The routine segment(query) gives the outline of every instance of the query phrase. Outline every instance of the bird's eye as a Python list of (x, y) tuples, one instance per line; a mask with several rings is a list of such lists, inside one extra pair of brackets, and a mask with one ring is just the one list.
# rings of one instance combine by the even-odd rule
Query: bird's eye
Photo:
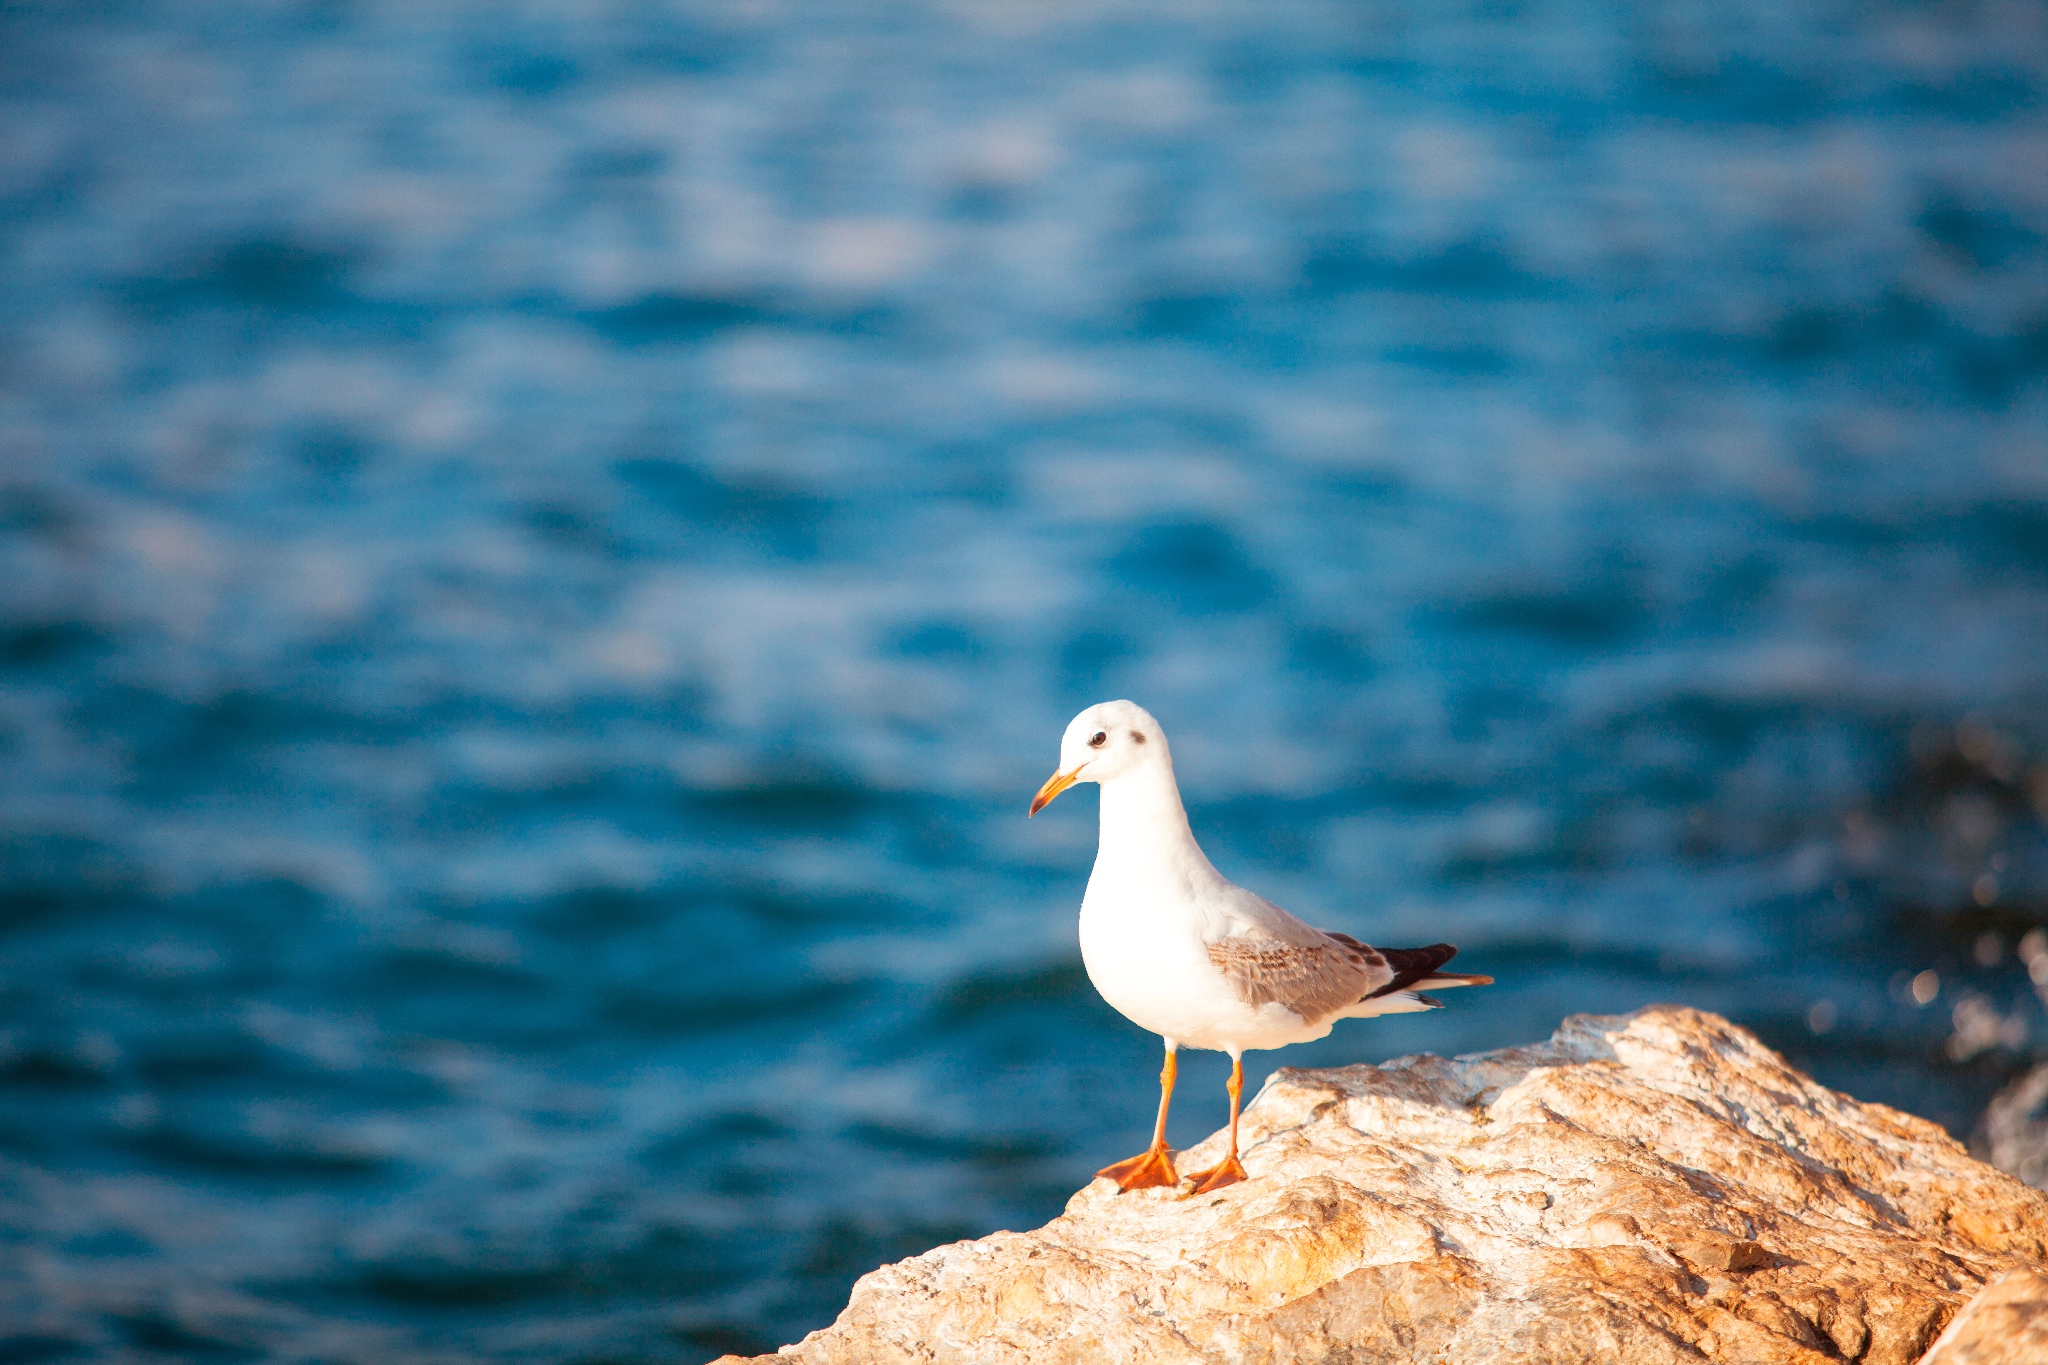
[(1090, 747), (1100, 748), (1106, 743), (1107, 737), (1106, 732), (1098, 731), (1094, 735), (1089, 741)]

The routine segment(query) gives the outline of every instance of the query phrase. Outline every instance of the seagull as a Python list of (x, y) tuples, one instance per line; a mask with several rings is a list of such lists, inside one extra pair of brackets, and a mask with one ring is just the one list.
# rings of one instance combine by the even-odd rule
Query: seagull
[[(1192, 1197), (1247, 1179), (1237, 1148), (1244, 1051), (1275, 1048), (1326, 1037), (1337, 1020), (1440, 1008), (1423, 990), (1491, 984), (1491, 977), (1441, 971), (1458, 949), (1445, 943), (1414, 949), (1376, 949), (1346, 934), (1319, 930), (1224, 877), (1215, 869), (1193, 836), (1177, 786), (1166, 737), (1154, 716), (1128, 700), (1094, 704), (1074, 718), (1062, 736), (1058, 769), (1036, 793), (1027, 814), (1034, 815), (1077, 781), (1101, 785), (1099, 848), (1079, 914), (1080, 946), (1090, 982), (1115, 1010), (1165, 1040), (1160, 1102), (1151, 1144), (1144, 1152), (1098, 1171), (1125, 1192), (1193, 1180)], [(1227, 1052), (1231, 1059), (1229, 1152), (1220, 1164), (1185, 1176), (1176, 1171), (1164, 1137), (1180, 1046)]]

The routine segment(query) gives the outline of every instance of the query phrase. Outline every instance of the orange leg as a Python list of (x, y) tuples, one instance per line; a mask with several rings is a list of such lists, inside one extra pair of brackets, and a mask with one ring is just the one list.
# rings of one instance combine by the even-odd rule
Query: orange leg
[(1242, 1068), (1241, 1055), (1234, 1055), (1232, 1072), (1227, 1085), (1230, 1101), (1229, 1152), (1222, 1162), (1210, 1169), (1190, 1174), (1195, 1183), (1189, 1195), (1201, 1195), (1249, 1178), (1239, 1159), (1238, 1148), (1238, 1128), (1242, 1082)]
[(1096, 1175), (1116, 1181), (1121, 1192), (1150, 1187), (1171, 1187), (1180, 1183), (1165, 1138), (1168, 1111), (1177, 1073), (1177, 1051), (1173, 1042), (1168, 1042), (1160, 1078), (1161, 1096), (1152, 1143), (1145, 1152), (1102, 1169)]

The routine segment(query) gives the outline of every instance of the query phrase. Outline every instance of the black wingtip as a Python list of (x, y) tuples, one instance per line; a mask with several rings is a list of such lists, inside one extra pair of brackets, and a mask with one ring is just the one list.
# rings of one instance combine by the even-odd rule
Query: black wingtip
[(1389, 982), (1366, 997), (1370, 999), (1384, 997), (1406, 989), (1421, 981), (1438, 974), (1437, 969), (1456, 955), (1458, 949), (1454, 945), (1440, 943), (1423, 948), (1409, 949), (1378, 949), (1395, 973)]

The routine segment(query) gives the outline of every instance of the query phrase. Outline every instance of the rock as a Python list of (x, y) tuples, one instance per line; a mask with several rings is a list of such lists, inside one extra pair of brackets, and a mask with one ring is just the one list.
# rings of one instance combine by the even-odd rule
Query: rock
[[(1198, 1199), (1091, 1183), (1046, 1227), (945, 1246), (864, 1276), (835, 1324), (760, 1362), (844, 1365), (896, 1362), (1261, 1362), (1265, 1365), (1427, 1361), (1552, 1362), (1854, 1362), (1911, 1365), (1986, 1280), (2042, 1259), (2048, 1237), (2048, 1197), (1975, 1160), (1933, 1124), (1823, 1089), (1725, 1019), (1662, 1005), (1620, 1017), (1570, 1017), (1548, 1043), (1446, 1060), (1425, 1054), (1375, 1066), (1274, 1073), (1244, 1117), (1247, 1182)], [(1220, 1132), (1179, 1159), (1191, 1170), (1221, 1157)]]
[(1920, 1365), (2040, 1365), (2048, 1360), (2048, 1276), (2029, 1270), (2008, 1271), (1968, 1303), (1939, 1338)]
[(1992, 1165), (2036, 1188), (2048, 1188), (2048, 1063), (2030, 1070), (1999, 1093), (1986, 1109), (1972, 1143), (1973, 1150)]

